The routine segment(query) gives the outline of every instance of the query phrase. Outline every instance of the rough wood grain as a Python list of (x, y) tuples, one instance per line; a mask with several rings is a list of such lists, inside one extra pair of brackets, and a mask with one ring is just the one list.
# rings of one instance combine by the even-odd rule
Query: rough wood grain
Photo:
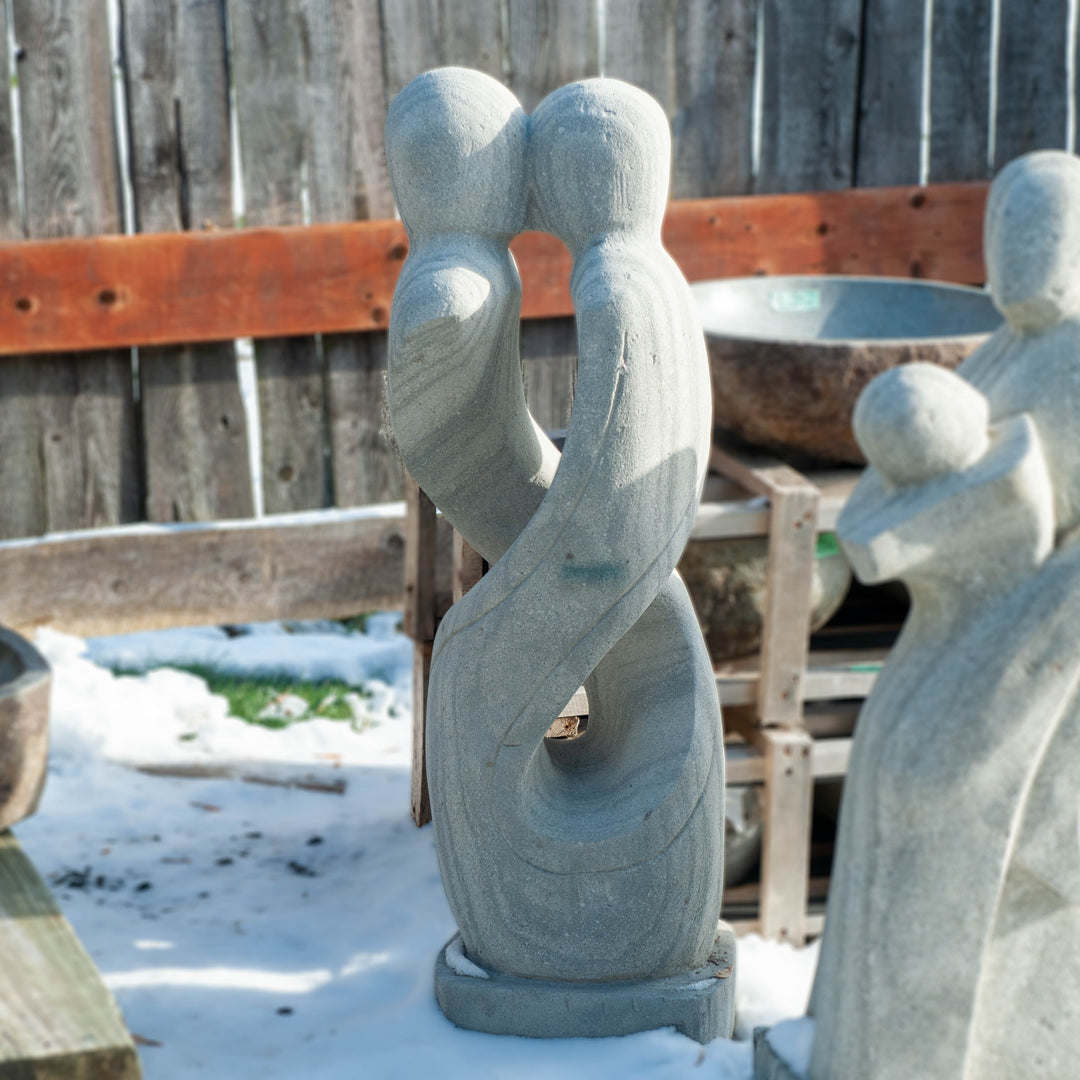
[[(137, 344), (385, 328), (396, 279), (408, 247), (400, 222), (376, 222), (210, 233), (180, 233), (0, 245), (0, 355)], [(969, 283), (985, 280), (980, 246), (986, 183), (973, 183), (678, 201), (668, 206), (663, 242), (689, 280), (768, 273), (854, 273), (910, 276)], [(543, 318), (572, 314), (567, 284), (570, 257), (561, 243), (541, 233), (525, 233), (511, 245), (523, 280), (523, 318)], [(116, 302), (103, 306), (101, 292), (113, 293)]]
[(854, 182), (861, 186), (919, 182), (924, 28), (924, 6), (911, 0), (865, 0), (863, 16), (861, 78)]
[(761, 933), (764, 937), (785, 940), (799, 947), (806, 939), (806, 907), (808, 892), (808, 868), (813, 787), (813, 740), (804, 731), (763, 731), (765, 779), (760, 908)]
[(1069, 0), (1001, 0), (995, 155), (995, 171), (1017, 156), (1037, 149), (1065, 147), (1067, 119), (1067, 55), (1076, 45), (1069, 40), (1068, 25)]
[(640, 85), (662, 103), (672, 126), (673, 148), (671, 198), (688, 198), (748, 192), (751, 185), (754, 63), (756, 43), (756, 5), (750, 0), (691, 0), (678, 4), (659, 4), (646, 0), (632, 0), (607, 7), (604, 58), (605, 74)]
[(762, 0), (764, 19), (761, 159), (755, 190), (766, 192), (846, 188), (852, 183), (857, 102), (857, 71), (860, 46), (861, 0), (800, 0), (799, 4), (780, 0)]
[[(235, 0), (229, 4), (233, 71), (235, 81), (247, 224), (256, 225), (300, 224), (304, 220), (302, 191), (308, 123), (301, 46), (301, 27), (296, 0)], [(324, 370), (313, 337), (259, 340), (255, 347), (261, 432), (264, 507), (269, 514), (327, 506), (331, 489), (325, 444)]]
[(935, 0), (933, 11), (930, 97), (931, 129), (929, 181), (940, 182), (984, 179), (988, 174), (990, 40), (991, 36), (991, 5), (963, 0)]
[[(0, 536), (28, 535), (42, 531), (130, 521), (139, 517), (141, 500), (136, 451), (136, 428), (129, 353), (117, 352), (88, 357), (55, 356), (45, 361), (5, 364), (0, 387), (0, 430), (7, 431), (0, 477), (6, 496), (6, 511), (0, 519)], [(78, 15), (61, 0), (18, 0), (13, 5), (15, 35), (23, 51), (19, 73), (28, 234), (38, 237), (83, 236), (120, 229), (120, 206), (113, 113), (106, 0), (92, 0)]]
[(49, 725), (50, 669), (42, 656), (20, 636), (0, 626), (0, 829), (7, 829), (35, 812), (44, 786), (48, 761)]
[[(225, 13), (221, 2), (122, 0), (123, 56), (128, 108), (130, 171), (137, 228), (147, 233), (193, 228), (228, 228), (233, 219)], [(146, 517), (153, 521), (207, 520), (250, 516), (253, 511), (246, 419), (237, 380), (235, 350), (231, 341), (206, 345), (141, 349), (139, 360), (146, 486)]]
[[(9, 52), (6, 47), (0, 50), (0, 87), (4, 88), (0, 96), (0, 242), (21, 238), (24, 233), (18, 195), (18, 173), (11, 96), (7, 91), (14, 73), (11, 69)], [(0, 4), (0, 41), (6, 43), (8, 34), (7, 6)]]
[(136, 1051), (111, 994), (48, 889), (9, 831), (0, 833), (0, 954), (5, 958), (0, 968), (0, 1075), (15, 1080), (138, 1080), (141, 1072)]
[(405, 487), (406, 516), (405, 520), (403, 632), (417, 642), (429, 642), (434, 639), (436, 630), (436, 577), (437, 517), (435, 505), (411, 477), (406, 476)]
[[(346, 513), (344, 517), (314, 522), (306, 518), (209, 525), (185, 525), (88, 532), (32, 543), (0, 545), (0, 621), (24, 633), (45, 624), (83, 636), (176, 626), (287, 619), (347, 617), (366, 611), (400, 609), (404, 602), (404, 517), (399, 513), (376, 517)], [(436, 613), (449, 607), (452, 574), (450, 528), (440, 526), (436, 548)]]
[[(302, 0), (300, 11), (310, 123), (309, 168), (312, 220), (325, 222), (392, 217), (394, 203), (383, 158), (382, 131), (386, 105), (378, 0)], [(326, 402), (330, 459), (335, 503), (340, 506), (363, 505), (401, 497), (403, 476), (396, 450), (384, 423), (386, 351), (385, 333), (327, 336), (322, 339), (326, 377)]]
[(388, 100), (392, 99), (413, 77), (431, 68), (443, 66), (467, 66), (484, 72), (500, 80), (504, 78), (504, 46), (500, 0), (380, 0), (382, 17)]

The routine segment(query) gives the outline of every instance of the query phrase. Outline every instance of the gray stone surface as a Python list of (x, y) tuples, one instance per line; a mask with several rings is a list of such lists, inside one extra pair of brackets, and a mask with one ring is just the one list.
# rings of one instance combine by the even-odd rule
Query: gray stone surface
[(899, 578), (912, 594), (912, 613), (860, 717), (844, 796), (824, 941), (810, 1006), (816, 1025), (809, 1071), (810, 1080), (1064, 1078), (1076, 1076), (1080, 1045), (1080, 608), (1080, 544), (1075, 543), (1080, 512), (1078, 294), (1080, 161), (1057, 152), (1034, 154), (1009, 166), (994, 183), (985, 224), (991, 291), (1008, 324), (959, 369), (964, 379), (917, 365), (883, 375), (865, 390), (855, 415), (856, 432), (871, 464), (841, 516), (837, 531), (855, 572), (866, 583)]
[[(706, 468), (711, 423), (707, 362), (688, 287), (659, 242), (670, 152), (666, 119), (651, 97), (614, 79), (571, 84), (548, 97), (528, 120), (508, 91), (478, 72), (443, 68), (415, 79), (390, 106), (386, 140), (388, 165), (411, 244), (390, 317), (389, 399), (393, 430), (409, 471), (493, 569), (445, 616), (434, 645), (427, 714), (427, 767), (441, 874), (470, 961), (490, 972), (536, 980), (608, 984), (684, 976), (705, 964), (716, 934), (722, 876), (724, 771), (719, 709), (711, 665), (685, 588), (673, 569), (690, 532)], [(575, 257), (571, 288), (577, 317), (579, 364), (574, 412), (561, 458), (526, 410), (517, 345), (520, 283), (506, 244), (526, 224), (560, 236)], [(544, 740), (553, 719), (584, 681), (591, 709), (586, 734), (572, 740)]]
[(814, 1021), (809, 1016), (780, 1022), (770, 1029), (756, 1028), (753, 1035), (753, 1063), (755, 1080), (806, 1080), (809, 1055), (814, 1032)]
[(733, 1030), (735, 1007), (735, 936), (729, 927), (721, 922), (719, 933), (704, 965), (693, 971), (676, 976), (615, 982), (573, 982), (525, 978), (497, 973), (463, 974), (447, 963), (447, 952), (461, 942), (459, 934), (439, 953), (435, 973), (435, 995), (445, 1015), (459, 1025), (496, 1034), (513, 1034), (539, 1038), (566, 1037), (605, 1037), (670, 1026), (702, 1044)]

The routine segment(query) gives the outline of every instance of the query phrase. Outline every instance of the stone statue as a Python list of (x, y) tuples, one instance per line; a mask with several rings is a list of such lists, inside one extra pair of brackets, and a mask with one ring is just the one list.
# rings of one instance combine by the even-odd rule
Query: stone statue
[[(648, 95), (614, 79), (574, 83), (550, 95), (529, 118), (505, 88), (479, 72), (444, 68), (418, 77), (391, 103), (386, 130), (387, 160), (411, 248), (395, 294), (390, 331), (389, 400), (394, 433), (410, 473), (492, 569), (444, 618), (434, 644), (427, 714), (427, 768), (441, 874), (461, 934), (438, 957), (435, 992), (445, 1013), (461, 1026), (526, 1035), (607, 1035), (673, 1024), (702, 1042), (730, 1032), (733, 1021), (732, 941), (716, 929), (721, 898), (724, 770), (719, 708), (711, 665), (686, 590), (673, 569), (690, 533), (706, 468), (711, 425), (707, 362), (688, 287), (659, 243), (670, 152), (666, 118)], [(562, 458), (526, 409), (518, 348), (520, 284), (507, 243), (528, 226), (562, 238), (575, 258), (571, 288), (577, 318), (579, 361), (574, 409)], [(554, 718), (583, 682), (590, 702), (586, 731), (571, 741), (544, 738)]]
[(1015, 1077), (1066, 1080), (1080, 1070), (1080, 597), (1080, 447), (1075, 436), (1080, 399), (1080, 159), (1055, 151), (1017, 159), (994, 180), (984, 231), (991, 293), (1008, 322), (954, 374), (922, 364), (894, 369), (868, 385), (853, 417), (857, 439), (871, 464), (841, 516), (837, 531), (857, 576), (866, 583), (899, 578), (911, 593), (912, 611), (859, 720), (845, 791), (821, 957), (810, 1006), (814, 1035), (782, 1066), (776, 1048), (801, 1042), (778, 1028), (757, 1042), (758, 1077), (810, 1076), (811, 1080), (986, 1080)]

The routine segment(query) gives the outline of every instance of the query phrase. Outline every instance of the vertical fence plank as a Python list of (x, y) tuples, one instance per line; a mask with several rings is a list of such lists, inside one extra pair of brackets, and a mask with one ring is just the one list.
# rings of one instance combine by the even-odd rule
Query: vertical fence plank
[(388, 98), (392, 99), (413, 77), (431, 68), (452, 65), (468, 66), (485, 72), (501, 80), (504, 74), (504, 48), (500, 0), (381, 0)]
[[(229, 10), (247, 224), (273, 226), (303, 223), (302, 186), (307, 122), (301, 52), (300, 23), (296, 0), (229, 0)], [(325, 450), (325, 424), (323, 368), (313, 337), (257, 340), (255, 347), (261, 429), (264, 507), (270, 513), (319, 508), (327, 505), (330, 483)]]
[[(0, 406), (0, 431), (12, 426), (19, 434), (18, 462), (5, 469), (5, 511), (0, 522), (0, 534), (10, 536), (126, 522), (138, 518), (141, 503), (130, 353), (110, 350), (90, 357), (52, 356), (18, 363), (9, 369)], [(22, 143), (26, 182), (28, 234), (44, 238), (120, 231), (121, 215), (112, 101), (111, 62), (106, 0), (89, 0), (77, 10), (62, 0), (13, 0), (14, 29), (23, 53), (19, 71)], [(98, 301), (106, 306), (123, 300), (105, 290)]]
[(673, 139), (672, 199), (746, 193), (751, 185), (753, 113), (753, 86), (756, 40), (756, 5), (753, 0), (688, 0), (679, 4), (656, 4), (646, 0), (608, 5), (604, 72), (643, 87), (661, 102), (671, 123)]
[(934, 0), (932, 34), (930, 103), (931, 130), (929, 182), (945, 182), (984, 179), (988, 171), (991, 11), (990, 3), (972, 3), (968, 0)]
[(853, 179), (857, 71), (860, 46), (861, 0), (764, 0), (763, 78), (760, 164), (756, 187), (760, 193), (834, 189), (850, 186)]
[[(122, 0), (123, 53), (128, 109), (130, 169), (137, 229), (144, 232), (231, 226), (232, 198), (228, 76), (224, 6), (220, 0), (203, 3), (180, 0)], [(251, 516), (253, 508), (246, 422), (236, 370), (235, 346), (231, 343), (140, 349), (140, 378), (146, 485), (146, 516), (153, 521), (222, 519)]]
[[(312, 217), (316, 222), (393, 217), (393, 199), (383, 157), (382, 131), (386, 105), (378, 0), (302, 0), (301, 11), (310, 114), (309, 168)], [(387, 349), (385, 332), (323, 336), (329, 443), (335, 502), (340, 506), (369, 504), (402, 497), (403, 475), (398, 455), (384, 424)]]
[(1067, 116), (1067, 54), (1075, 45), (1068, 40), (1068, 0), (1001, 0), (995, 157), (995, 171), (1017, 156), (1038, 149), (1065, 146)]
[(924, 6), (914, 0), (865, 0), (862, 49), (862, 67), (854, 183), (859, 186), (915, 183), (919, 180), (924, 30)]
[[(575, 3), (571, 0), (508, 0), (508, 83), (527, 111), (533, 110), (546, 95), (566, 83), (599, 74), (599, 31), (596, 5)], [(536, 421), (547, 431), (567, 428), (572, 410), (577, 359), (576, 325), (573, 318), (545, 320), (529, 320), (521, 323), (520, 342), (527, 403)]]
[(0, 242), (23, 238), (23, 227), (18, 198), (18, 184), (17, 161), (9, 85), (13, 75), (7, 45), (8, 26), (6, 5), (0, 2)]

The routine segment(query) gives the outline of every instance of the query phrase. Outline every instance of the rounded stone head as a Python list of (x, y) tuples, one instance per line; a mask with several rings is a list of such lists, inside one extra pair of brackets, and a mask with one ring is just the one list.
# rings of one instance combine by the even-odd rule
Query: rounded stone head
[(485, 235), (511, 237), (524, 228), (527, 201), (525, 171), (528, 119), (513, 94), (494, 79), (476, 70), (444, 67), (422, 74), (410, 82), (391, 103), (385, 126), (385, 145), (389, 174), (400, 214), (410, 234), (473, 232)]
[(543, 100), (533, 115), (530, 130), (529, 166), (530, 196), (530, 226), (552, 233), (574, 251), (597, 235), (620, 231), (658, 232), (666, 203), (671, 148), (668, 122), (658, 103), (647, 93), (617, 79), (590, 79), (566, 85)]
[(984, 226), (984, 247), (988, 278), (994, 303), (1013, 327), (1021, 331), (1038, 331), (1080, 314), (1080, 158), (1061, 150), (1035, 152), (1012, 161), (994, 180), (988, 200)]
[(983, 456), (988, 446), (989, 407), (985, 397), (967, 382), (946, 369), (927, 363), (910, 363), (893, 368), (872, 379), (858, 399), (852, 421), (857, 442), (871, 464), (891, 487), (906, 487), (926, 483), (949, 472), (962, 471)]

